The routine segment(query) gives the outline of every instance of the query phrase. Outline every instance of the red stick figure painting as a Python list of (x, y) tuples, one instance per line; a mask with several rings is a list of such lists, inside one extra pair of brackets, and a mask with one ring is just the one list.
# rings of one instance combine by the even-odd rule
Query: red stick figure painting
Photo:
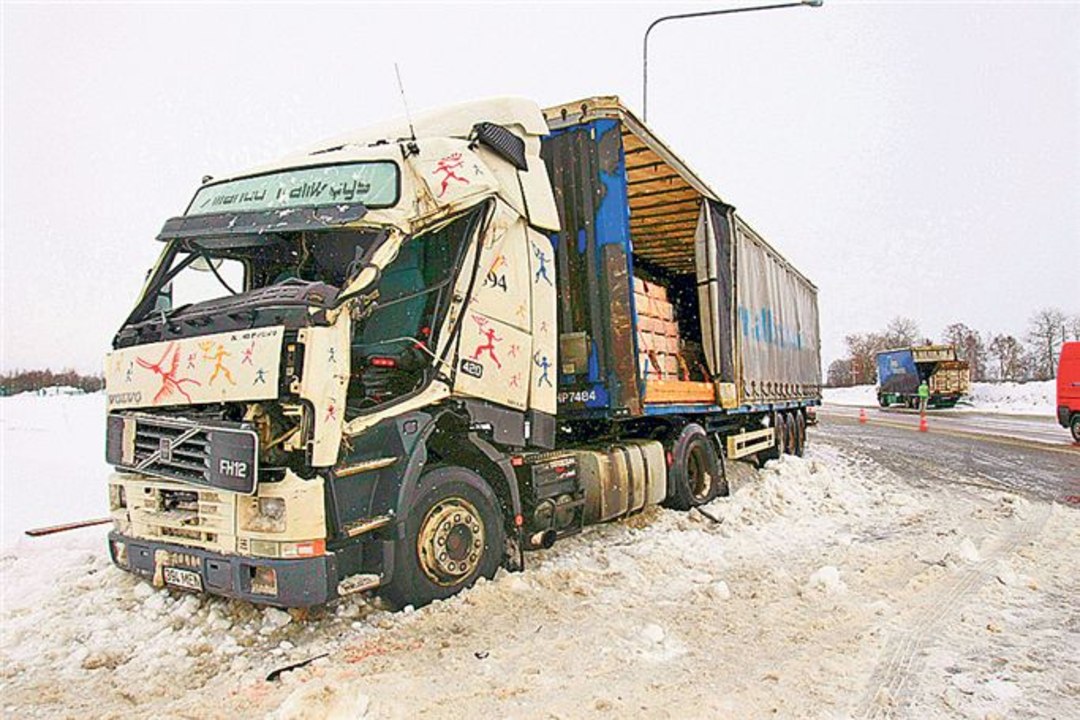
[[(183, 383), (190, 383), (196, 386), (201, 384), (195, 380), (188, 378), (177, 378), (180, 353), (178, 346), (174, 349), (175, 343), (169, 343), (157, 364), (141, 358), (135, 358), (140, 367), (150, 370), (155, 374), (161, 376), (161, 386), (154, 398), (154, 403), (157, 403), (177, 392), (184, 396), (189, 403), (193, 400), (183, 388)], [(168, 371), (163, 366), (171, 352), (172, 356)]]
[(482, 354), (486, 351), (498, 368), (502, 368), (501, 363), (495, 354), (495, 342), (502, 342), (502, 338), (496, 336), (496, 331), (491, 327), (486, 327), (489, 322), (487, 318), (480, 316), (473, 315), (472, 318), (477, 324), (481, 335), (487, 338), (487, 344), (482, 344), (477, 347), (471, 357), (472, 360), (478, 360)]
[(465, 184), (469, 184), (469, 180), (456, 174), (456, 170), (463, 167), (464, 161), (461, 153), (454, 153), (439, 160), (437, 165), (432, 174), (436, 175), (440, 173), (444, 173), (441, 182), (441, 188), (438, 197), (442, 197), (447, 190), (451, 179), (456, 180)]

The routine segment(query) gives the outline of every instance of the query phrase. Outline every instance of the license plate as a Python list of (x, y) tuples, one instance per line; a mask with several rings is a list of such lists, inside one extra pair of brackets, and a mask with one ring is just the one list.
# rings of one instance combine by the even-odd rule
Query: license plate
[(170, 567), (166, 567), (162, 570), (165, 583), (169, 585), (189, 590), (202, 591), (202, 583), (200, 575), (197, 572)]

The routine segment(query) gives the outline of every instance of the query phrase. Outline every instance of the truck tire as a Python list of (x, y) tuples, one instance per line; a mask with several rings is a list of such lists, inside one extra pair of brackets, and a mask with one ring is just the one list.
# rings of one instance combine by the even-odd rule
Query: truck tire
[(713, 441), (699, 424), (692, 423), (684, 426), (669, 448), (671, 461), (668, 476), (669, 485), (666, 506), (679, 510), (688, 510), (697, 506), (706, 504), (718, 496), (724, 490), (726, 482)]
[(796, 411), (793, 416), (796, 430), (795, 434), (796, 438), (796, 447), (794, 454), (800, 457), (804, 455), (806, 440), (806, 422), (804, 412)]
[(880, 407), (888, 407), (890, 403), (888, 395), (880, 394), (878, 396), (878, 402)]
[(505, 548), (505, 528), (498, 500), (484, 479), (470, 470), (459, 467), (439, 467), (421, 477), (417, 499), (406, 514), (404, 537), (395, 541), (394, 571), (390, 583), (383, 587), (381, 594), (399, 607), (410, 605), (420, 607), (435, 600), (449, 597), (473, 585), (479, 577), (491, 578), (500, 566)]
[(795, 412), (784, 413), (784, 421), (786, 437), (785, 440), (785, 452), (790, 455), (795, 455), (799, 454), (799, 446), (798, 431), (796, 425)]
[(1070, 428), (1073, 439), (1078, 443), (1080, 443), (1080, 413), (1074, 413), (1071, 419)]
[(779, 459), (782, 455), (786, 453), (787, 429), (784, 414), (778, 412), (773, 415), (773, 427), (774, 431), (775, 445), (767, 450), (758, 453), (759, 464), (763, 466), (767, 461)]

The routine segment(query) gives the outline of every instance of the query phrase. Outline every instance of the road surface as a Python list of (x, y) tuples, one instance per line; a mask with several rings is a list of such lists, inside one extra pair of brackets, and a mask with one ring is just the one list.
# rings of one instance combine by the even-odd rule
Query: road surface
[(827, 405), (819, 409), (819, 427), (813, 431), (837, 446), (869, 455), (875, 461), (900, 475), (929, 483), (940, 482), (982, 484), (995, 489), (1010, 489), (1034, 499), (1056, 501), (1073, 505), (1080, 505), (1080, 446), (1072, 442), (1068, 431), (1048, 421), (999, 415), (928, 415), (928, 432), (919, 432), (919, 413), (866, 408), (866, 423), (859, 423), (859, 408)]
[[(931, 429), (961, 433), (985, 435), (1041, 443), (1054, 446), (1065, 447), (1075, 446), (1069, 431), (1061, 426), (1052, 418), (951, 410), (930, 410), (926, 416)], [(837, 418), (857, 419), (861, 411), (865, 413), (868, 422), (917, 429), (919, 422), (919, 412), (904, 408), (859, 407), (827, 404), (818, 409), (820, 415)]]

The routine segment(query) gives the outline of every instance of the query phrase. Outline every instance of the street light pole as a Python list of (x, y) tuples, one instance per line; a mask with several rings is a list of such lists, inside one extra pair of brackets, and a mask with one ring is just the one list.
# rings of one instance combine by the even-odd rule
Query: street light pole
[(643, 40), (643, 94), (642, 116), (643, 120), (647, 120), (648, 55), (648, 44), (649, 36), (654, 27), (665, 21), (717, 15), (723, 15), (803, 6), (812, 7), (818, 7), (823, 4), (823, 0), (799, 0), (801, 1), (760, 6), (733, 8), (720, 10), (696, 12), (664, 16), (656, 19), (650, 24), (645, 32)]

